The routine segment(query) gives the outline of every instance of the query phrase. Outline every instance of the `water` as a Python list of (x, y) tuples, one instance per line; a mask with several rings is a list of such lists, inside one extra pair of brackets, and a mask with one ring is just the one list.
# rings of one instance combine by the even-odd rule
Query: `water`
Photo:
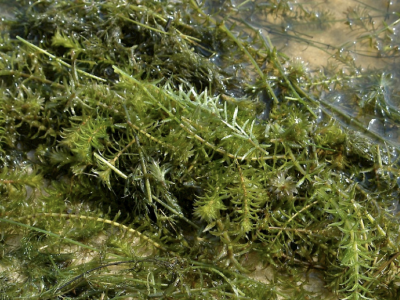
[(318, 97), (327, 113), (335, 118), (345, 126), (365, 133), (380, 142), (386, 142), (400, 149), (400, 91), (398, 83), (399, 73), (399, 55), (398, 46), (400, 42), (398, 32), (400, 28), (399, 19), (396, 13), (400, 7), (400, 1), (359, 1), (355, 0), (315, 1), (300, 0), (291, 2), (286, 1), (235, 1), (239, 14), (233, 17), (234, 22), (245, 23), (244, 30), (250, 26), (269, 37), (275, 47), (287, 56), (291, 62), (306, 68), (319, 93)]
[(374, 67), (380, 68), (392, 62), (394, 57), (383, 57), (385, 51), (380, 43), (370, 45), (368, 36), (378, 35), (379, 31), (383, 28), (382, 21), (389, 25), (397, 20), (395, 13), (400, 7), (399, 3), (388, 5), (388, 1), (360, 1), (354, 0), (312, 1), (300, 0), (298, 1), (267, 1), (284, 3), (288, 7), (279, 9), (280, 14), (268, 14), (258, 9), (267, 7), (266, 1), (248, 2), (240, 7), (242, 16), (248, 23), (261, 30), (265, 35), (269, 35), (274, 45), (289, 57), (294, 58), (301, 58), (309, 64), (310, 70), (314, 71), (326, 65), (331, 61), (340, 60), (336, 51), (340, 52), (342, 57), (345, 53), (351, 56), (354, 62), (354, 66), (363, 69)]

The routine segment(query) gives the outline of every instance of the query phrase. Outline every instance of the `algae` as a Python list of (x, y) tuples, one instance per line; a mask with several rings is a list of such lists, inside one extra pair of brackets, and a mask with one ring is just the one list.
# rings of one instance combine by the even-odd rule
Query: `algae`
[[(1, 161), (0, 188), (1, 259), (0, 274), (2, 298), (79, 299), (321, 299), (321, 293), (306, 286), (318, 273), (332, 294), (341, 299), (398, 299), (399, 224), (397, 210), (399, 191), (399, 159), (397, 146), (359, 125), (358, 130), (346, 129), (336, 119), (339, 114), (354, 125), (358, 123), (321, 96), (335, 89), (336, 94), (356, 95), (350, 105), (376, 111), (384, 117), (398, 118), (398, 111), (387, 103), (388, 88), (395, 94), (395, 75), (333, 70), (313, 77), (300, 65), (292, 62), (275, 48), (269, 39), (243, 21), (251, 34), (236, 31), (232, 19), (239, 10), (253, 4), (264, 13), (292, 13), (286, 1), (246, 1), (236, 6), (229, 1), (211, 1), (207, 7), (195, 0), (176, 1), (19, 1), (15, 19), (5, 21), (6, 31), (2, 34), (0, 58), (1, 101), (0, 120)], [(268, 280), (257, 280), (252, 272), (258, 268), (253, 259), (274, 270)], [(304, 12), (299, 20), (316, 17)]]

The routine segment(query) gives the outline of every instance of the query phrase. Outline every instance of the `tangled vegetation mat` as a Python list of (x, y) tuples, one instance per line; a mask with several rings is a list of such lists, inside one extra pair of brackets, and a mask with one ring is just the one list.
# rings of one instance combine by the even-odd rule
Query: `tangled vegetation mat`
[[(322, 299), (322, 293), (309, 288), (311, 277), (319, 277), (335, 299), (399, 299), (399, 217), (397, 213), (399, 193), (399, 158), (397, 146), (360, 127), (345, 128), (336, 121), (336, 115), (347, 116), (321, 96), (333, 90), (351, 96), (353, 107), (375, 112), (379, 118), (400, 119), (398, 109), (387, 102), (389, 93), (397, 95), (399, 87), (395, 76), (377, 72), (342, 71), (340, 65), (311, 76), (303, 65), (280, 54), (269, 39), (244, 21), (232, 22), (239, 11), (254, 8), (254, 13), (297, 16), (307, 23), (307, 13), (295, 12), (286, 1), (247, 1), (235, 6), (228, 1), (206, 6), (195, 0), (175, 1), (152, 1), (20, 0), (15, 3), (18, 9), (14, 19), (4, 20), (0, 46), (0, 139), (1, 143), (0, 204), (0, 298), (8, 299)], [(390, 26), (385, 24), (371, 40), (390, 35)], [(392, 39), (379, 39), (387, 44), (385, 55), (393, 55)], [(262, 278), (254, 274), (261, 268), (271, 270)]]

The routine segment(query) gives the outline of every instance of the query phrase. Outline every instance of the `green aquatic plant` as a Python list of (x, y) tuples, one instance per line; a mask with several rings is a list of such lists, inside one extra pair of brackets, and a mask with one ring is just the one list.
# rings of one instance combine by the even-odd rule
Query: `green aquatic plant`
[[(395, 94), (395, 76), (335, 72), (334, 68), (313, 78), (303, 65), (289, 60), (274, 47), (271, 41), (243, 21), (251, 36), (237, 33), (232, 20), (253, 5), (266, 9), (285, 10), (286, 1), (264, 3), (245, 1), (236, 7), (227, 1), (220, 5), (201, 6), (197, 1), (168, 2), (84, 1), (38, 1), (32, 3), (20, 0), (15, 20), (9, 20), (2, 38), (0, 60), (1, 99), (0, 124), (1, 152), (0, 197), (0, 290), (4, 299), (32, 298), (101, 299), (179, 299), (320, 299), (324, 297), (347, 299), (398, 299), (399, 225), (397, 211), (399, 192), (399, 159), (397, 146), (382, 139), (377, 143), (371, 139), (378, 136), (367, 128), (360, 132), (355, 130), (364, 127), (329, 100), (336, 95), (354, 95), (353, 106), (380, 111), (382, 117), (397, 119), (397, 111), (388, 104), (388, 93)], [(310, 289), (311, 278), (323, 276), (329, 295)], [(334, 119), (337, 114), (360, 128), (345, 129)], [(300, 21), (317, 16), (300, 7)], [(256, 274), (262, 268), (268, 268), (261, 278)], [(328, 94), (333, 85), (337, 94)]]

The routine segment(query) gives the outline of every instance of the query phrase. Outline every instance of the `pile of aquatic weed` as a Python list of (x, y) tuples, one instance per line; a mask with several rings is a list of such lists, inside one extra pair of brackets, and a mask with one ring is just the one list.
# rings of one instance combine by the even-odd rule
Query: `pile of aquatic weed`
[[(357, 132), (341, 128), (329, 115), (330, 107), (321, 104), (318, 94), (341, 80), (350, 83), (342, 72), (313, 80), (300, 65), (291, 65), (258, 31), (236, 32), (233, 25), (221, 19), (223, 13), (207, 11), (195, 1), (61, 1), (17, 1), (18, 11), (13, 21), (8, 21), (0, 42), (1, 124), (0, 223), (0, 293), (2, 299), (38, 298), (43, 299), (321, 299), (322, 295), (308, 286), (312, 277), (320, 276), (332, 294), (341, 299), (399, 299), (399, 219), (396, 215), (399, 193), (398, 150), (384, 143), (376, 143)], [(370, 83), (363, 103), (370, 106), (381, 101), (378, 76), (366, 76)], [(271, 6), (259, 6), (266, 10), (281, 9), (271, 1)], [(345, 83), (338, 88), (347, 91)]]

